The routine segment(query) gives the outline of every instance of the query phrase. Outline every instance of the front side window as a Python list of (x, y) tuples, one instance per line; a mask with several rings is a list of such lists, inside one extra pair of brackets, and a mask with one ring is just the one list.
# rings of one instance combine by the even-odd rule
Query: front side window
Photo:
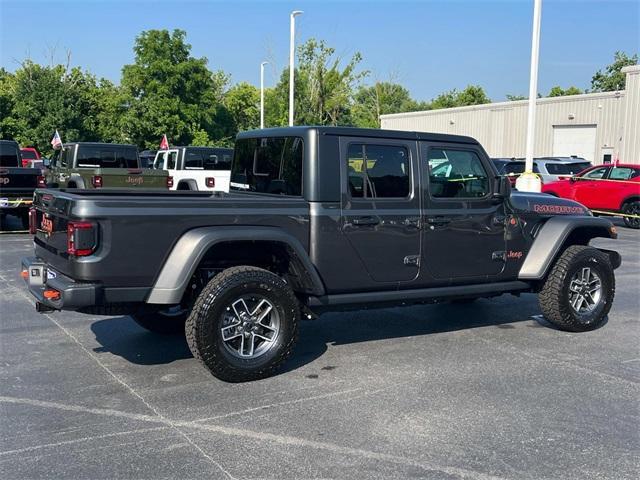
[(231, 172), (230, 189), (238, 191), (246, 191), (291, 196), (302, 196), (303, 142), (301, 137), (266, 137), (264, 138), (249, 138), (236, 140), (234, 156)]
[(409, 196), (410, 190), (410, 167), (408, 151), (405, 147), (388, 145), (350, 144), (347, 154), (348, 181), (350, 194), (355, 198), (405, 198)]
[(490, 193), (490, 187), (489, 177), (477, 153), (470, 151), (433, 148), (429, 150), (427, 161), (429, 172), (429, 186), (431, 194), (434, 198), (477, 198), (484, 197)]
[(610, 167), (604, 167), (600, 168), (597, 168), (586, 173), (582, 176), (582, 178), (589, 179), (602, 179), (606, 174), (609, 168)]

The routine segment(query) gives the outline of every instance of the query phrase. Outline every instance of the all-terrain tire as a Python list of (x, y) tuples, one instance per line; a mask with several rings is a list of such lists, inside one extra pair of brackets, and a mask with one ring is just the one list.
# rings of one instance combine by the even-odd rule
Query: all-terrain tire
[[(229, 382), (238, 382), (251, 381), (272, 376), (291, 355), (298, 336), (298, 325), (301, 313), (298, 300), (289, 285), (276, 274), (260, 268), (249, 266), (239, 266), (226, 269), (211, 279), (199, 295), (185, 325), (185, 331), (188, 344), (194, 356), (218, 379)], [(265, 352), (257, 356), (249, 358), (241, 358), (231, 352), (223, 340), (221, 331), (230, 306), (239, 298), (248, 295), (255, 295), (267, 300), (277, 312), (279, 323), (278, 334), (273, 338), (271, 347)]]
[[(592, 247), (579, 245), (574, 245), (567, 248), (556, 261), (539, 294), (539, 303), (545, 318), (560, 329), (573, 332), (589, 331), (600, 327), (605, 321), (614, 299), (615, 291), (615, 279), (612, 266), (608, 256), (604, 253)], [(591, 311), (580, 313), (573, 308), (570, 302), (570, 284), (575, 275), (587, 267), (596, 273), (600, 280), (601, 286), (601, 294), (597, 303)]]
[(640, 218), (636, 218), (640, 215), (640, 201), (636, 200), (625, 204), (622, 213), (626, 215), (633, 215), (637, 217), (623, 217), (624, 222), (627, 227), (635, 229), (640, 229)]
[(189, 312), (187, 311), (174, 314), (168, 314), (161, 311), (157, 311), (142, 309), (130, 314), (131, 318), (140, 326), (149, 331), (164, 335), (184, 335), (185, 322)]

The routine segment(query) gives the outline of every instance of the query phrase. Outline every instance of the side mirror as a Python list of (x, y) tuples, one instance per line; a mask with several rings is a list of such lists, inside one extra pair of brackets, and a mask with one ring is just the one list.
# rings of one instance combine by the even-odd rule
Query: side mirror
[(576, 178), (575, 176), (571, 176), (569, 179), (570, 182), (572, 183), (576, 182)]
[(495, 178), (493, 200), (499, 202), (510, 196), (512, 190), (511, 185), (510, 179), (506, 176), (499, 176)]

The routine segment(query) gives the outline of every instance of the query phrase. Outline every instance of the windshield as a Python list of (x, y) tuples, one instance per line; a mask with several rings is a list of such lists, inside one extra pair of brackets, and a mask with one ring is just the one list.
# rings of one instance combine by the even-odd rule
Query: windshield
[(294, 196), (301, 196), (302, 188), (303, 140), (298, 137), (268, 137), (243, 139), (236, 141), (232, 167), (230, 189), (235, 190), (247, 191)]
[(18, 154), (18, 150), (14, 144), (10, 143), (0, 143), (0, 167), (19, 167), (20, 163)]
[(119, 147), (115, 148), (107, 146), (86, 146), (80, 145), (77, 157), (77, 167), (94, 168), (139, 168), (139, 163), (136, 147)]
[(549, 174), (556, 175), (574, 175), (590, 167), (592, 165), (588, 162), (578, 162), (576, 163), (546, 163), (546, 168)]

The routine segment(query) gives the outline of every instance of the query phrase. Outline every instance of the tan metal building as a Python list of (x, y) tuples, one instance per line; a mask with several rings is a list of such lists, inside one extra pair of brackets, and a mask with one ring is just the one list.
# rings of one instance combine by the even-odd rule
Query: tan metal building
[[(640, 163), (640, 65), (623, 68), (626, 75), (626, 90), (620, 91), (538, 99), (537, 104), (534, 156), (580, 156), (596, 164), (611, 161), (617, 157), (621, 162)], [(527, 109), (528, 102), (525, 100), (446, 109), (385, 115), (381, 116), (381, 127), (385, 129), (434, 132), (468, 135), (477, 139), (492, 157), (525, 157)]]

